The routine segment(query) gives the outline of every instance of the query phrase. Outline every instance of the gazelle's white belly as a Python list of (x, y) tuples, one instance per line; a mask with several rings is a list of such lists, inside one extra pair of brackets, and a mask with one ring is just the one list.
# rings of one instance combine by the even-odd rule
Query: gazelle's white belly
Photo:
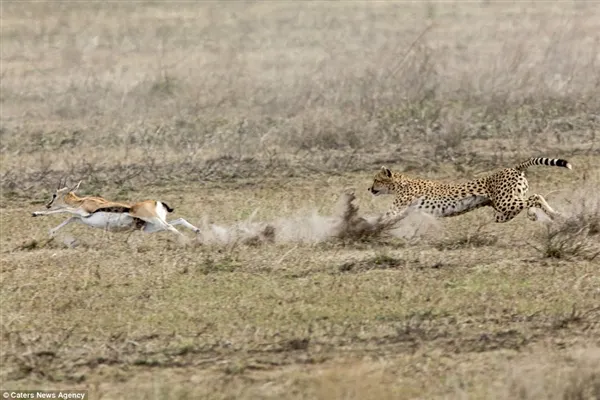
[(103, 229), (115, 232), (127, 230), (134, 227), (134, 219), (130, 215), (121, 213), (98, 212), (90, 215), (90, 216), (81, 218), (81, 221), (85, 224), (92, 227)]

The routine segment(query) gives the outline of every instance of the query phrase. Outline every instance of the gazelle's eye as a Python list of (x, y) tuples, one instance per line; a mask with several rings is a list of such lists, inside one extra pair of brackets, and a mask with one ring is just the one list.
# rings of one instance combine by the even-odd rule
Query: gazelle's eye
[(53, 199), (56, 198), (56, 194), (54, 194), (52, 195)]

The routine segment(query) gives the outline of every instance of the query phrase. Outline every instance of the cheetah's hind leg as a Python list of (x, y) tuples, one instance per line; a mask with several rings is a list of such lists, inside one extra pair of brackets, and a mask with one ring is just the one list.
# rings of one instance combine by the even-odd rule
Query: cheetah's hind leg
[(535, 209), (540, 209), (552, 220), (561, 215), (550, 206), (542, 196), (537, 194), (532, 194), (527, 200), (526, 208), (528, 208), (527, 215), (529, 219), (534, 221), (538, 220), (538, 216)]
[(509, 221), (513, 219), (521, 210), (517, 211), (519, 212), (514, 212), (504, 213), (500, 211), (496, 210), (494, 213), (495, 222), (498, 223), (504, 223)]

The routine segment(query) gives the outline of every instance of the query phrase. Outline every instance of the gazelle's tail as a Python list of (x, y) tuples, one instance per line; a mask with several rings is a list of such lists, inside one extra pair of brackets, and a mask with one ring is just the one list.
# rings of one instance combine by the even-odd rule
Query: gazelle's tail
[(540, 158), (532, 158), (528, 160), (519, 164), (514, 168), (520, 171), (524, 171), (531, 166), (536, 165), (542, 165), (551, 166), (564, 167), (572, 170), (572, 165), (567, 161), (562, 159)]
[(164, 206), (167, 211), (168, 212), (170, 213), (174, 211), (174, 208), (173, 208), (168, 205), (163, 201), (161, 201), (162, 205)]

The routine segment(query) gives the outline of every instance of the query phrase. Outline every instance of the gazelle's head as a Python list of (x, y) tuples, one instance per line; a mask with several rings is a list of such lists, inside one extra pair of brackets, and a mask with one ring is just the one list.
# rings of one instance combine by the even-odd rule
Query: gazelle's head
[(74, 193), (79, 187), (82, 181), (79, 181), (75, 186), (71, 188), (67, 186), (62, 187), (62, 182), (59, 183), (58, 187), (55, 192), (52, 196), (48, 203), (45, 205), (47, 209), (58, 209), (66, 207), (70, 205), (70, 201), (69, 200), (73, 197), (75, 197)]

